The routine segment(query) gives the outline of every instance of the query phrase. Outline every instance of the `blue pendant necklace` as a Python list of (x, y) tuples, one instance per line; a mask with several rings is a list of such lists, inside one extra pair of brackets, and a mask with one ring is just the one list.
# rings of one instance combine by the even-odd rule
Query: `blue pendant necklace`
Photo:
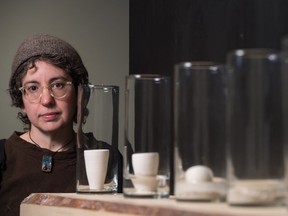
[[(47, 172), (48, 173), (52, 172), (53, 164), (53, 158), (57, 152), (58, 154), (58, 152), (63, 149), (71, 143), (74, 139), (75, 134), (73, 134), (73, 137), (64, 145), (57, 150), (58, 151), (53, 152), (53, 154), (44, 154), (42, 158), (41, 169), (43, 172)], [(31, 134), (29, 130), (29, 137), (32, 142), (39, 148), (42, 150), (42, 148), (31, 138)]]

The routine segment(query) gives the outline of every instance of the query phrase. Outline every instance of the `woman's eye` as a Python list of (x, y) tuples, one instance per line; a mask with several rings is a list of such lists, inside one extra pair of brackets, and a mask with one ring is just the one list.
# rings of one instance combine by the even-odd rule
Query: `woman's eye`
[(52, 89), (61, 89), (65, 87), (65, 83), (63, 82), (55, 82), (57, 83), (53, 83), (50, 85)]
[(37, 85), (30, 85), (25, 88), (28, 92), (32, 93), (35, 92), (36, 92), (40, 89), (39, 88)]

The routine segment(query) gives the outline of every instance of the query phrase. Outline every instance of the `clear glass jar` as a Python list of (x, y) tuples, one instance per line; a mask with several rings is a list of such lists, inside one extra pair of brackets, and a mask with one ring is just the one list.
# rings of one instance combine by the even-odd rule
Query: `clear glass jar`
[(226, 95), (227, 91), (226, 86), (226, 81), (225, 66), (212, 62), (185, 62), (175, 65), (174, 78), (174, 127), (175, 187), (175, 196), (178, 201), (224, 201), (226, 194)]
[(125, 197), (142, 197), (159, 198), (168, 197), (170, 193), (172, 153), (171, 149), (172, 135), (172, 110), (171, 79), (167, 76), (151, 74), (143, 74), (141, 75), (130, 75), (126, 77), (125, 102), (125, 132), (123, 182), (123, 193)]
[(228, 122), (228, 142), (227, 175), (229, 183), (229, 190), (227, 196), (227, 202), (231, 205), (275, 205), (282, 204), (285, 196), (286, 187), (285, 182), (286, 175), (285, 170), (285, 143), (287, 140), (287, 115), (288, 110), (286, 105), (288, 100), (287, 95), (284, 90), (288, 84), (282, 75), (281, 68), (281, 59), (278, 53), (272, 49), (245, 49), (233, 51), (227, 55), (227, 65), (229, 73), (229, 90), (228, 105), (229, 109)]

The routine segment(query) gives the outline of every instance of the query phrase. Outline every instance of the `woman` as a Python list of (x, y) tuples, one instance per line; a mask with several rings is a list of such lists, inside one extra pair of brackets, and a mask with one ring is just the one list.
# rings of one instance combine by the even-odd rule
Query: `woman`
[(23, 199), (32, 193), (47, 192), (75, 192), (76, 182), (76, 136), (73, 128), (73, 124), (76, 120), (77, 108), (77, 88), (79, 84), (88, 85), (88, 73), (84, 66), (80, 57), (75, 49), (66, 42), (58, 38), (47, 35), (36, 35), (24, 41), (18, 49), (12, 64), (12, 72), (9, 85), (9, 90), (13, 105), (20, 108), (21, 112), (17, 115), (27, 127), (24, 132), (16, 132), (7, 139), (4, 145), (6, 159), (2, 179), (0, 193), (0, 211), (2, 216), (18, 216), (21, 202)]

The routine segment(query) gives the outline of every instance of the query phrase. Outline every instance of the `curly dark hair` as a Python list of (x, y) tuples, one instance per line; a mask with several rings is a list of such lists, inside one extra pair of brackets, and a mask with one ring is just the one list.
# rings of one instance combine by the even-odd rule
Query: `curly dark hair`
[[(39, 61), (43, 61), (53, 65), (62, 69), (66, 72), (71, 76), (73, 84), (77, 90), (78, 84), (87, 85), (88, 83), (88, 73), (85, 68), (77, 66), (79, 65), (72, 64), (65, 58), (60, 57), (55, 55), (50, 55), (44, 54), (42, 55), (34, 56), (30, 58), (20, 65), (15, 72), (11, 77), (9, 85), (9, 91), (12, 101), (12, 106), (23, 108), (24, 105), (22, 97), (22, 92), (18, 89), (22, 86), (21, 82), (22, 78), (27, 74), (28, 69), (35, 67), (35, 62)], [(18, 112), (18, 118), (26, 125), (31, 125), (30, 121), (25, 113)], [(77, 123), (77, 113), (75, 113), (74, 122)], [(88, 115), (87, 109), (84, 113), (84, 115)]]

